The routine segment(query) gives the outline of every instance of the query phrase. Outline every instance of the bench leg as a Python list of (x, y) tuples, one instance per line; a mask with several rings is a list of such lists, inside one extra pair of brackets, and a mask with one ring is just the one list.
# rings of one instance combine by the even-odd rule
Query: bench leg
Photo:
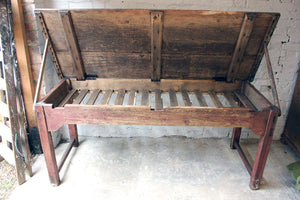
[(57, 164), (56, 159), (53, 142), (51, 134), (52, 133), (48, 131), (43, 107), (41, 106), (37, 106), (35, 107), (36, 113), (38, 126), (39, 134), (43, 151), (48, 171), (49, 177), (51, 184), (55, 185), (55, 186), (59, 185), (60, 181), (58, 168)]
[(78, 147), (79, 143), (78, 140), (78, 136), (77, 125), (75, 124), (70, 124), (68, 125), (70, 137), (71, 141), (73, 139), (75, 139), (74, 147)]
[(252, 170), (250, 181), (250, 188), (254, 190), (259, 189), (259, 185), (260, 186), (263, 173), (270, 147), (273, 135), (275, 125), (277, 120), (277, 116), (278, 116), (276, 112), (270, 111), (269, 117), (267, 123), (265, 130), (264, 135), (261, 136), (256, 156), (254, 164)]
[(236, 149), (236, 147), (234, 145), (235, 141), (237, 143), (239, 143), (240, 138), (241, 134), (241, 129), (243, 128), (239, 127), (237, 127), (233, 128), (233, 129), (231, 141), (230, 148), (232, 149)]

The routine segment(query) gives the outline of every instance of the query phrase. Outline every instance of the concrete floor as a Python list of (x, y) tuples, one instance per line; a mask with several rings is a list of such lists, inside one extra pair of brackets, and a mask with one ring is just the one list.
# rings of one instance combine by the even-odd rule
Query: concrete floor
[[(252, 199), (300, 199), (300, 194), (294, 188), (294, 181), (285, 166), (298, 160), (289, 149), (277, 141), (273, 141), (264, 175), (264, 183), (260, 190), (252, 191), (248, 188), (249, 176), (236, 150), (229, 149), (229, 139), (193, 139), (182, 137), (173, 137), (151, 138), (146, 137), (128, 138), (110, 138), (80, 137), (80, 147), (72, 150), (60, 174), (62, 179), (61, 185), (55, 188), (50, 185), (43, 155), (39, 156), (33, 164), (34, 176), (28, 180), (24, 185), (18, 186), (8, 199), (29, 199), (33, 200), (50, 199), (104, 199), (108, 200), (115, 199), (172, 199)], [(252, 141), (244, 141), (244, 145), (250, 155), (255, 155), (257, 143)], [(56, 150), (59, 159), (67, 145), (67, 144), (60, 144)]]

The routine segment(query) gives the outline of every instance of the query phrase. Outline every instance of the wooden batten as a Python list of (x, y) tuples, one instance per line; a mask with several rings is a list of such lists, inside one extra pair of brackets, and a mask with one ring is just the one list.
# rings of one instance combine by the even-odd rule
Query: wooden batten
[(252, 68), (250, 69), (252, 69), (249, 75), (249, 80), (250, 82), (254, 80), (255, 75), (260, 64), (263, 56), (264, 54), (264, 50), (265, 46), (267, 46), (270, 40), (274, 30), (276, 26), (280, 16), (280, 14), (276, 14), (272, 17), (271, 22), (268, 27), (263, 40), (260, 46), (259, 50), (257, 54), (256, 59)]
[(151, 80), (154, 81), (160, 81), (161, 75), (161, 54), (162, 44), (163, 24), (163, 14), (165, 14), (161, 11), (154, 11), (156, 12), (151, 12), (151, 59), (152, 71)]
[(35, 13), (40, 30), (45, 40), (49, 39), (49, 44), (48, 46), (51, 58), (55, 69), (59, 78), (62, 79), (63, 77), (62, 71), (58, 60), (56, 54), (55, 50), (54, 50), (52, 41), (48, 32), (48, 30), (44, 20), (44, 18), (41, 12), (37, 11)]
[(61, 10), (63, 11), (59, 11), (65, 34), (68, 45), (68, 47), (73, 59), (75, 70), (77, 79), (80, 80), (84, 80), (86, 75), (85, 76), (85, 71), (81, 54), (80, 52), (78, 43), (76, 35), (72, 21), (71, 15), (72, 14), (68, 11)]
[(246, 13), (248, 14), (245, 14), (242, 24), (240, 32), (234, 51), (232, 58), (227, 75), (227, 81), (230, 82), (234, 81), (235, 78), (239, 70), (239, 68), (243, 58), (245, 50), (247, 46), (253, 27), (254, 20), (256, 15), (251, 13)]

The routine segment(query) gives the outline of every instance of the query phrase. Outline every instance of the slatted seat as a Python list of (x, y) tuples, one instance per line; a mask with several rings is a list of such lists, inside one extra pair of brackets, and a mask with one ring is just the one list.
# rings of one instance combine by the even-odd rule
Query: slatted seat
[[(203, 11), (166, 10), (98, 10), (40, 10), (36, 12), (41, 32), (46, 41), (41, 74), (41, 78), (48, 49), (58, 76), (62, 79), (48, 94), (37, 102), (35, 106), (40, 137), (51, 183), (56, 185), (60, 183), (59, 173), (72, 147), (78, 146), (77, 124), (132, 125), (191, 126), (208, 126), (233, 127), (231, 148), (237, 149), (250, 175), (250, 189), (258, 189), (261, 181), (276, 121), (280, 111), (276, 89), (267, 47), (269, 41), (279, 17), (279, 13), (262, 13)], [(264, 54), (266, 58), (274, 96), (274, 104), (264, 97), (251, 83)], [(254, 165), (249, 163), (239, 143), (242, 128), (248, 128), (261, 137)], [(68, 125), (70, 133), (70, 143), (59, 164), (57, 164), (50, 131), (58, 130), (62, 125)], [(37, 92), (41, 83), (40, 77)]]

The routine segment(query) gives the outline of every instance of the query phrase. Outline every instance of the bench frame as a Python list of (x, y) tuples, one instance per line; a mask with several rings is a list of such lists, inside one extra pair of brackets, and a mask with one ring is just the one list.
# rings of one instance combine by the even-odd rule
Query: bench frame
[[(45, 49), (36, 91), (35, 102), (38, 100), (47, 54), (49, 52), (58, 75), (62, 80), (44, 97), (34, 105), (37, 118), (39, 133), (50, 180), (53, 185), (60, 185), (59, 173), (72, 148), (79, 146), (77, 128), (77, 124), (127, 125), (191, 126), (234, 127), (230, 147), (237, 150), (250, 176), (250, 189), (259, 189), (261, 182), (277, 119), (281, 112), (269, 55), (267, 45), (280, 15), (274, 15), (261, 45), (251, 75), (255, 74), (261, 58), (265, 53), (274, 103), (270, 103), (250, 82), (253, 77), (245, 80), (237, 80), (237, 75), (253, 26), (255, 13), (245, 13), (242, 25), (229, 68), (226, 80), (200, 79), (196, 80), (178, 79), (161, 79), (161, 59), (163, 19), (163, 11), (150, 11), (151, 23), (151, 62), (152, 70), (151, 79), (96, 78), (92, 80), (87, 79), (70, 13), (69, 11), (59, 11), (68, 44), (69, 51), (73, 58), (76, 78), (64, 78), (49, 34), (43, 16), (40, 12), (36, 13), (42, 33), (45, 39)], [(260, 136), (257, 152), (252, 166), (239, 144), (242, 128), (250, 128), (255, 134)], [(70, 137), (70, 142), (59, 163), (57, 163), (51, 132), (57, 130), (64, 125), (68, 125)], [(203, 93), (207, 93), (216, 106), (211, 108), (202, 98)], [(164, 106), (161, 95), (163, 93), (168, 93), (170, 98), (171, 106)], [(200, 106), (194, 107), (189, 98), (190, 92), (197, 96)], [(118, 92), (118, 96), (113, 106), (108, 104), (112, 91)], [(149, 107), (149, 92), (155, 93), (155, 104), (154, 108)], [(224, 106), (217, 97), (217, 93), (223, 94), (230, 106)], [(99, 104), (94, 104), (100, 92), (104, 91), (106, 98)], [(142, 105), (135, 105), (135, 93), (142, 93)], [(181, 93), (185, 106), (179, 106), (176, 98), (176, 93)], [(127, 105), (123, 105), (124, 96), (126, 92), (131, 94), (131, 99)], [(85, 96), (90, 90), (91, 96), (87, 104), (80, 104)], [(75, 93), (80, 95), (73, 99)]]

